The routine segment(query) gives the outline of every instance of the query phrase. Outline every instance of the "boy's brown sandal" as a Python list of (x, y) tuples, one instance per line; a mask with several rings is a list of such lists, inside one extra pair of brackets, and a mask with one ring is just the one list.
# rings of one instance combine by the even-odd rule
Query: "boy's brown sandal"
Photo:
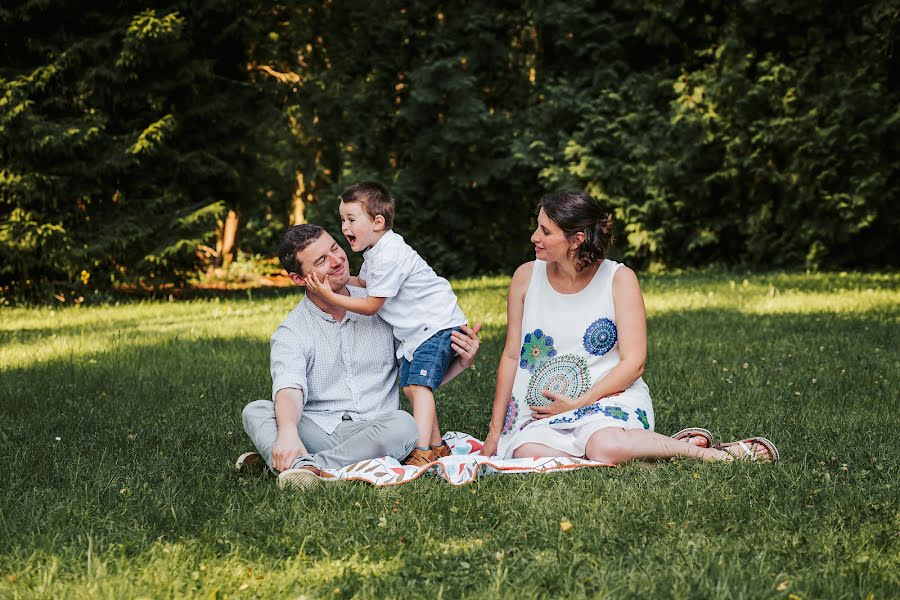
[(429, 465), (437, 460), (438, 458), (433, 450), (422, 450), (416, 447), (408, 456), (403, 463), (404, 465), (420, 467)]
[(441, 458), (449, 456), (452, 454), (452, 450), (450, 448), (447, 443), (442, 441), (440, 445), (432, 445), (429, 449), (433, 452), (437, 458)]

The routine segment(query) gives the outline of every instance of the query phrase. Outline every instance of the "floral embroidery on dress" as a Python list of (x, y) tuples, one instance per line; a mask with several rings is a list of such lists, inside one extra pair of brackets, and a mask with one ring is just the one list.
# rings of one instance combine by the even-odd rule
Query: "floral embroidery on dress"
[(628, 412), (617, 406), (603, 406), (598, 403), (594, 403), (580, 408), (574, 411), (571, 416), (559, 417), (552, 419), (548, 424), (572, 423), (586, 416), (598, 413), (603, 413), (604, 415), (618, 420), (627, 421), (629, 417)]
[(512, 431), (515, 424), (518, 413), (517, 401), (513, 395), (509, 402), (503, 427), (500, 435), (506, 435)]
[(650, 429), (650, 426), (646, 411), (638, 407), (635, 411), (638, 419), (643, 425), (644, 429)]
[(525, 400), (527, 405), (547, 406), (552, 402), (541, 393), (547, 390), (574, 398), (579, 398), (590, 386), (591, 381), (587, 362), (585, 358), (574, 354), (567, 354), (549, 359), (532, 375), (529, 381)]
[(557, 352), (554, 347), (554, 341), (552, 337), (545, 334), (541, 329), (537, 329), (533, 332), (525, 334), (522, 347), (520, 353), (520, 361), (519, 366), (527, 370), (532, 373), (549, 359), (556, 356)]
[(615, 323), (608, 318), (600, 318), (592, 323), (586, 330), (583, 337), (583, 344), (586, 351), (591, 354), (597, 356), (603, 356), (613, 348), (617, 341), (617, 329)]

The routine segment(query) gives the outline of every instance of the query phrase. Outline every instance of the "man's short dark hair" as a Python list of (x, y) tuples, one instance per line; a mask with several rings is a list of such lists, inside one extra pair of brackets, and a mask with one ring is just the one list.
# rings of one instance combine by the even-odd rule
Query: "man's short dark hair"
[(320, 237), (324, 231), (322, 227), (312, 224), (303, 224), (290, 227), (283, 235), (278, 248), (278, 254), (281, 264), (288, 273), (296, 273), (303, 276), (302, 267), (297, 256), (299, 252), (303, 250)]
[(386, 187), (376, 182), (361, 182), (350, 187), (339, 196), (339, 200), (345, 203), (352, 203), (357, 202), (361, 204), (371, 220), (378, 215), (383, 216), (385, 223), (384, 229), (392, 229), (395, 210), (395, 201), (388, 191)]

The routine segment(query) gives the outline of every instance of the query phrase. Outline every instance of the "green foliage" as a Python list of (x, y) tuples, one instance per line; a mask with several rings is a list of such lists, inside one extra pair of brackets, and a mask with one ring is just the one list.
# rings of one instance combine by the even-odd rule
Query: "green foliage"
[(0, 13), (0, 36), (4, 41), (4, 62), (0, 69), (0, 162), (0, 287), (15, 286), (22, 293), (40, 294), (46, 286), (71, 290), (85, 270), (98, 287), (139, 280), (176, 279), (192, 272), (198, 245), (215, 236), (215, 221), (225, 210), (266, 204), (273, 190), (289, 195), (279, 181), (290, 180), (290, 173), (279, 173), (272, 149), (289, 136), (277, 105), (253, 81), (247, 66), (249, 48), (255, 36), (253, 8), (215, 1), (200, 3), (174, 2), (143, 8), (138, 4), (82, 8), (59, 3), (17, 3)]
[(860, 2), (586, 2), (405, 3), (394, 0), (238, 4), (210, 0), (75, 8), (60, 2), (17, 2), (0, 11), (0, 247), (0, 288), (29, 281), (62, 285), (87, 268), (99, 285), (150, 277), (177, 279), (197, 268), (197, 245), (213, 245), (215, 223), (227, 209), (242, 215), (244, 252), (268, 254), (287, 223), (293, 197), (304, 201), (307, 218), (337, 230), (336, 194), (359, 179), (378, 179), (387, 184), (399, 200), (396, 228), (443, 275), (509, 271), (529, 257), (533, 207), (545, 191), (582, 187), (608, 204), (618, 219), (616, 258), (656, 267), (721, 263), (803, 267), (896, 265), (900, 219), (900, 97), (896, 41), (900, 12), (894, 0)]
[(887, 233), (900, 227), (897, 184), (900, 97), (892, 38), (900, 21), (900, 12), (893, 2), (768, 4), (748, 2), (705, 5), (616, 3), (606, 10), (547, 7), (547, 37), (541, 91), (545, 98), (531, 113), (532, 130), (523, 139), (520, 152), (541, 174), (544, 187), (582, 187), (609, 202), (618, 216), (625, 253), (632, 260), (671, 264), (701, 264), (710, 261), (809, 266), (893, 263), (898, 251), (896, 236)]

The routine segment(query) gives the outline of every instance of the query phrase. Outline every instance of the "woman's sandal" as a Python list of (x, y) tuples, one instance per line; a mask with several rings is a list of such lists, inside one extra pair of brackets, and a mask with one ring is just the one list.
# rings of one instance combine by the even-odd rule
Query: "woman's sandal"
[[(714, 448), (725, 452), (731, 456), (733, 460), (745, 460), (776, 463), (780, 458), (779, 451), (771, 441), (762, 437), (755, 437), (728, 443), (720, 443), (715, 445)], [(743, 455), (734, 455), (726, 449), (735, 446), (739, 447), (743, 451)], [(764, 448), (768, 451), (768, 458), (760, 458), (758, 450), (760, 446)]]
[(671, 436), (671, 438), (687, 442), (692, 437), (700, 437), (706, 440), (705, 448), (709, 448), (713, 447), (712, 433), (706, 429), (697, 427), (693, 427), (691, 428), (685, 428)]

